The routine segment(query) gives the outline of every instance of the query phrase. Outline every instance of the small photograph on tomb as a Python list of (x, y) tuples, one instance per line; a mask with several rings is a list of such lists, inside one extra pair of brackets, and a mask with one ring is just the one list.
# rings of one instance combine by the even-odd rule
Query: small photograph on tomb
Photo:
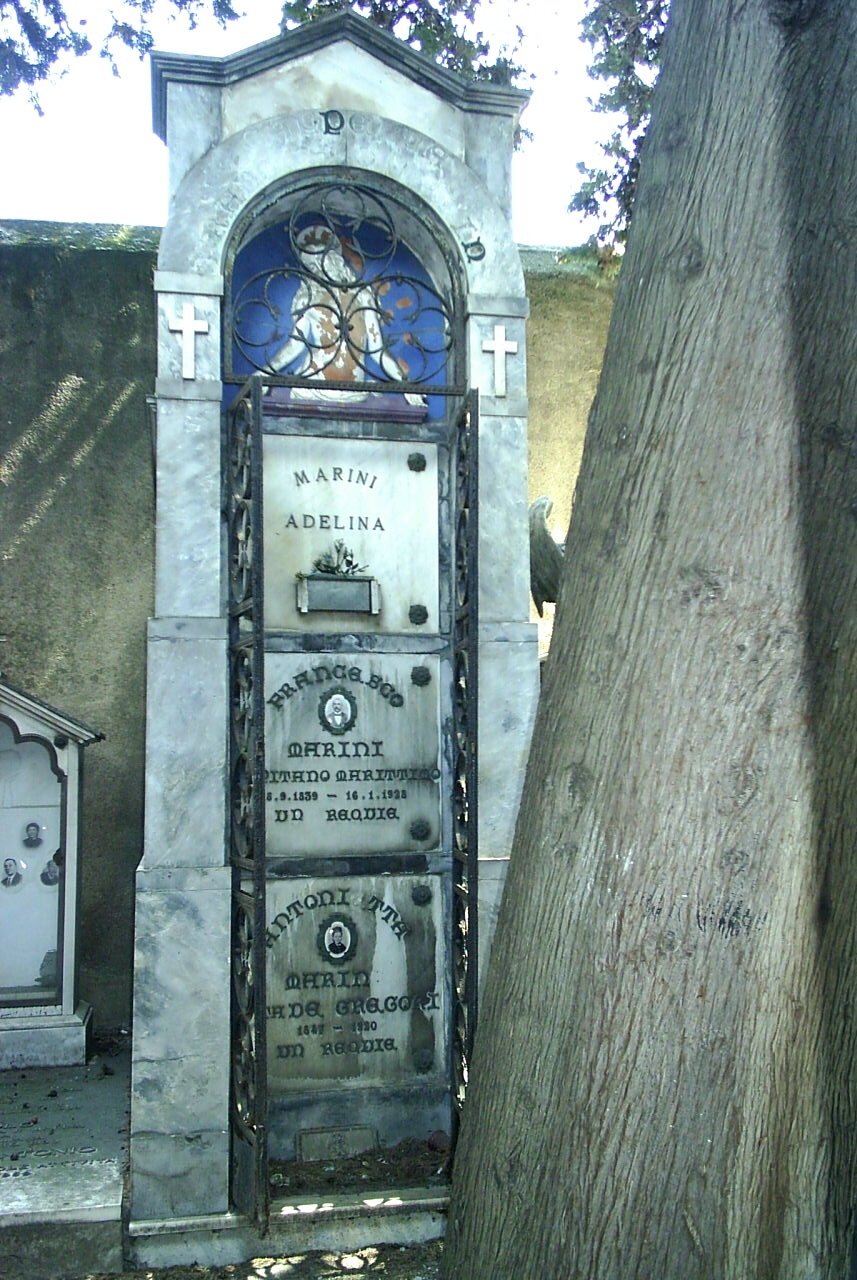
[[(269, 412), (310, 412), (334, 405), (352, 415), (417, 421), (444, 414), (443, 398), (427, 396), (420, 387), (445, 385), (452, 340), (451, 309), (412, 250), (399, 237), (392, 212), (376, 194), (355, 184), (335, 183), (309, 190), (287, 214), (248, 241), (236, 256), (232, 285), (232, 373), (240, 375), (258, 371), (302, 381), (295, 385), (270, 387), (266, 395)], [(402, 384), (399, 393), (378, 386), (382, 384)]]
[(42, 829), (38, 821), (31, 821), (26, 824), (22, 840), (22, 844), (29, 849), (37, 849), (43, 844)]
[(41, 870), (39, 877), (40, 883), (48, 888), (55, 889), (60, 884), (62, 858), (61, 851), (57, 850), (53, 857), (47, 860)]
[(343, 734), (353, 727), (357, 717), (357, 708), (355, 699), (345, 689), (337, 688), (327, 694), (322, 694), (319, 704), (319, 718), (322, 728), (335, 735)]
[(352, 958), (357, 949), (358, 937), (357, 926), (351, 918), (335, 917), (323, 922), (318, 931), (318, 949), (323, 959), (335, 964), (343, 963)]
[(5, 857), (3, 865), (3, 875), (0, 884), (4, 889), (13, 889), (22, 886), (26, 867), (25, 863), (13, 857)]

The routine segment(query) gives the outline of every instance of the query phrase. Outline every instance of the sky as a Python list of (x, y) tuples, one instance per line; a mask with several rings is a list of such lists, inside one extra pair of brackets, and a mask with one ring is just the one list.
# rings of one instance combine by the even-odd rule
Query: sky
[[(95, 53), (75, 60), (65, 73), (39, 90), (41, 117), (24, 94), (0, 99), (0, 218), (163, 226), (167, 216), (167, 161), (165, 145), (152, 133), (150, 68), (129, 51), (119, 56), (119, 76)], [(599, 162), (598, 140), (606, 139), (610, 121), (592, 110), (587, 100), (600, 92), (585, 72), (592, 51), (578, 39), (584, 0), (482, 0), (480, 19), (496, 50), (518, 24), (526, 36), (517, 58), (536, 76), (521, 123), (535, 135), (513, 158), (513, 235), (523, 245), (565, 246), (583, 243), (596, 228), (566, 209), (578, 184), (577, 161)], [(281, 0), (232, 0), (245, 15), (222, 30), (210, 19), (191, 32), (182, 17), (168, 18), (166, 0), (159, 0), (154, 31), (158, 50), (221, 56), (274, 37), (278, 32)], [(86, 16), (85, 29), (96, 48), (109, 25), (109, 0), (67, 0), (69, 18)]]

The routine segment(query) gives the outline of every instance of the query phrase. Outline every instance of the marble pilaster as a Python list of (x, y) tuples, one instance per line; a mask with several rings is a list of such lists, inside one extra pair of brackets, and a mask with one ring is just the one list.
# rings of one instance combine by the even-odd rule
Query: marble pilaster
[(228, 1200), (229, 1010), (230, 871), (224, 866), (213, 868), (139, 870), (137, 880), (135, 947), (135, 1021), (132, 1064), (131, 1175), (131, 1215), (139, 1221), (226, 1211)]

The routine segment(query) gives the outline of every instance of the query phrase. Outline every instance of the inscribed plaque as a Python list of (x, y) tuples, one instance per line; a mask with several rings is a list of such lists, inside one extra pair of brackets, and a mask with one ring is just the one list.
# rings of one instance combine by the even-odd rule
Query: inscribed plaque
[(273, 1094), (342, 1082), (388, 1085), (440, 1077), (445, 1070), (446, 997), (444, 987), (443, 929), (444, 909), (440, 875), (271, 880), (267, 887), (267, 999), (268, 1083)]
[[(264, 439), (264, 488), (265, 626), (269, 630), (430, 634), (438, 631), (438, 478), (436, 445), (401, 441), (268, 435)], [(364, 608), (355, 610), (349, 579), (369, 580)], [(298, 590), (302, 579), (323, 574), (328, 588), (323, 594)], [(342, 604), (337, 606), (336, 589), (341, 588)], [(306, 607), (315, 596), (321, 603)]]
[(438, 849), (441, 837), (439, 659), (433, 655), (363, 653), (267, 654), (266, 659), (266, 822), (268, 855), (342, 855)]

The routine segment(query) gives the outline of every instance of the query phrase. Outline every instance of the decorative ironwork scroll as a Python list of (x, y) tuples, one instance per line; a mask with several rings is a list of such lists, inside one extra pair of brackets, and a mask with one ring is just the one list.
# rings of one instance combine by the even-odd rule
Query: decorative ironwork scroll
[(265, 930), (265, 873), (264, 740), (261, 488), (261, 385), (256, 377), (227, 415), (225, 493), (228, 527), (230, 750), (230, 856), (232, 868), (232, 930), (231, 1195), (235, 1208), (254, 1217), (263, 1227), (267, 1225), (268, 1199), (266, 1123)]
[(311, 384), (303, 392), (293, 383), (292, 399), (329, 399), (338, 402), (362, 384), (399, 384), (410, 404), (422, 401), (409, 387), (447, 382), (447, 363), (453, 344), (452, 303), (437, 290), (422, 264), (398, 236), (394, 216), (377, 193), (357, 183), (329, 180), (307, 190), (292, 208), (287, 222), (272, 224), (238, 251), (233, 276), (231, 358), (237, 375), (256, 370)]
[(452, 938), (453, 985), (452, 1017), (453, 1095), (456, 1122), (464, 1102), (477, 1018), (478, 938), (478, 912), (477, 787), (478, 765), (477, 717), (478, 709), (477, 656), (478, 634), (478, 395), (472, 391), (458, 430), (456, 468), (456, 509), (454, 562), (453, 707), (453, 905)]

